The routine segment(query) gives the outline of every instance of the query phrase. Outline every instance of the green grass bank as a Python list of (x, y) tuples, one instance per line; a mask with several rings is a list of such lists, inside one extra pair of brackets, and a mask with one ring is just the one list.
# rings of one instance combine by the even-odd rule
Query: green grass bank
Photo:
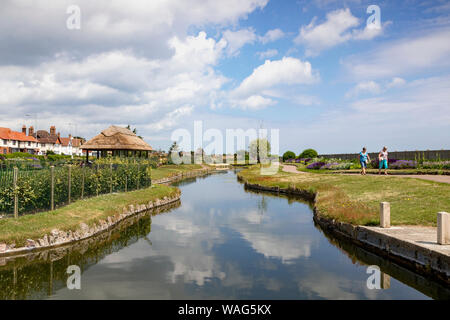
[(10, 218), (0, 220), (0, 243), (15, 243), (17, 248), (25, 245), (27, 239), (31, 239), (42, 238), (45, 234), (49, 234), (54, 229), (58, 229), (64, 231), (75, 230), (79, 228), (80, 223), (84, 223), (90, 226), (100, 220), (105, 220), (108, 216), (112, 216), (122, 213), (121, 210), (129, 205), (144, 204), (159, 199), (175, 196), (180, 190), (174, 187), (159, 185), (154, 185), (150, 187), (134, 191), (109, 194), (83, 200), (79, 200), (71, 204), (52, 211), (40, 212), (41, 213), (20, 216), (18, 219)]
[(379, 225), (379, 203), (383, 201), (391, 202), (391, 225), (413, 225), (436, 226), (437, 213), (443, 211), (450, 212), (450, 184), (441, 183), (416, 179), (385, 176), (381, 177), (368, 175), (364, 176), (357, 175), (304, 173), (296, 174), (279, 171), (276, 175), (268, 176), (260, 176), (259, 167), (255, 166), (238, 173), (240, 177), (246, 182), (265, 186), (285, 188), (289, 187), (318, 193), (316, 206), (323, 216), (358, 225)]

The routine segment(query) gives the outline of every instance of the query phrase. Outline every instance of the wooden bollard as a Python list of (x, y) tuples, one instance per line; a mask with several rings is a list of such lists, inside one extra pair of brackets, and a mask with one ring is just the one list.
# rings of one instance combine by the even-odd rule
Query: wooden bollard
[(381, 202), (380, 205), (380, 227), (383, 228), (390, 228), (390, 203), (388, 202)]
[(445, 212), (439, 212), (437, 216), (437, 240), (438, 244), (444, 245), (445, 244), (450, 244), (450, 214)]

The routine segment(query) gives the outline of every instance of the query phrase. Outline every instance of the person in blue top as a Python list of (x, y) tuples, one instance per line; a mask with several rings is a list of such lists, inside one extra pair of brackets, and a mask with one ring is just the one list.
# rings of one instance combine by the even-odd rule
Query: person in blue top
[(361, 166), (362, 170), (361, 173), (362, 175), (366, 175), (366, 170), (368, 161), (370, 161), (370, 157), (365, 147), (363, 147), (362, 152), (359, 153), (359, 159)]

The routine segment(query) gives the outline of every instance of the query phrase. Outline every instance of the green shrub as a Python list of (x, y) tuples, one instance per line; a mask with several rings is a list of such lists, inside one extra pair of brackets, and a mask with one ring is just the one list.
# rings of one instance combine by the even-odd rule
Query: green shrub
[(294, 152), (290, 151), (286, 151), (283, 155), (283, 161), (285, 161), (289, 159), (295, 159), (296, 156)]
[(310, 158), (314, 158), (318, 157), (318, 154), (316, 150), (312, 149), (305, 149), (298, 157), (298, 158), (303, 159)]

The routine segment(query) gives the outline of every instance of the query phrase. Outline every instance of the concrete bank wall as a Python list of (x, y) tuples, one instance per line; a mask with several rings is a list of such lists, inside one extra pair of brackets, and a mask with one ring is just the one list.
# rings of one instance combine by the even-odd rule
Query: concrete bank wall
[[(428, 249), (383, 233), (378, 232), (368, 227), (360, 226), (355, 226), (351, 224), (337, 221), (323, 216), (314, 205), (314, 221), (324, 229), (337, 236), (346, 238), (355, 244), (386, 258), (427, 277), (431, 277), (450, 286), (450, 256), (433, 250)], [(305, 199), (316, 202), (317, 195), (307, 191), (293, 188), (281, 189), (278, 187), (268, 187), (245, 182), (245, 187), (250, 189), (264, 191), (297, 195)], [(240, 181), (244, 181), (240, 177)]]

